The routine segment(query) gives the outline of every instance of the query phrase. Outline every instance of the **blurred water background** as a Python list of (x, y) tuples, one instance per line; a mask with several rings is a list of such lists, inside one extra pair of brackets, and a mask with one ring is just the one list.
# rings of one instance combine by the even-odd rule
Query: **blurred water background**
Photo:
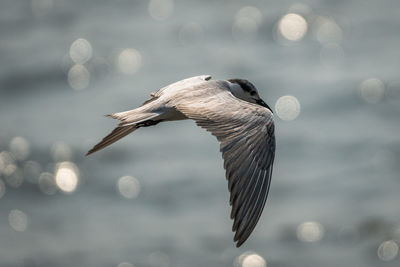
[[(152, 0), (148, 1), (52, 0), (1, 0), (0, 8), (0, 266), (162, 266), (240, 266), (249, 267), (272, 266), (400, 266), (399, 248), (400, 240), (400, 122), (400, 4), (399, 0), (297, 1), (242, 1), (228, 0), (214, 1)], [(217, 141), (213, 137), (190, 121), (162, 124), (138, 131), (110, 147), (89, 157), (84, 156), (87, 150), (113, 128), (116, 122), (101, 115), (135, 108), (147, 99), (150, 93), (174, 81), (201, 74), (211, 74), (215, 79), (246, 78), (256, 85), (263, 99), (274, 108), (276, 117), (277, 152), (271, 190), (264, 213), (251, 237), (240, 249), (235, 248), (232, 239), (228, 192)]]

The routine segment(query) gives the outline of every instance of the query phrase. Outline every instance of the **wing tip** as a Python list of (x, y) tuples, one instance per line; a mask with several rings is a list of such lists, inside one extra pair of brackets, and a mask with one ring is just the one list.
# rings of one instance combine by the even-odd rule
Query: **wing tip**
[(88, 151), (85, 155), (86, 156), (88, 156), (94, 153), (100, 149), (97, 144), (96, 146), (95, 146)]
[(244, 242), (243, 240), (242, 242), (240, 241), (235, 244), (235, 245), (238, 249)]
[(236, 244), (234, 245), (238, 248), (244, 244), (244, 242), (248, 239), (246, 238), (240, 238), (235, 235), (234, 239), (233, 239)]

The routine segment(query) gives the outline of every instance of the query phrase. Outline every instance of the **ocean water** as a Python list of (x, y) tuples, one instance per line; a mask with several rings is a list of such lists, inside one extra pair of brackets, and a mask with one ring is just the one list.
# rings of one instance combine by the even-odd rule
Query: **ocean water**
[[(399, 266), (400, 226), (400, 134), (400, 49), (400, 31), (399, 2), (395, 0), (368, 1), (198, 1), (164, 0), (138, 1), (50, 0), (12, 1), (4, 0), (0, 5), (0, 266), (244, 266)], [(146, 100), (149, 94), (172, 82), (199, 74), (211, 74), (215, 79), (246, 78), (256, 85), (262, 98), (275, 110), (277, 148), (271, 190), (264, 212), (254, 232), (241, 248), (236, 248), (232, 240), (229, 197), (217, 140), (190, 121), (171, 122), (139, 130), (108, 148), (88, 157), (84, 154), (115, 126), (116, 122), (102, 115), (134, 108)], [(299, 103), (280, 106), (281, 96), (291, 96)]]

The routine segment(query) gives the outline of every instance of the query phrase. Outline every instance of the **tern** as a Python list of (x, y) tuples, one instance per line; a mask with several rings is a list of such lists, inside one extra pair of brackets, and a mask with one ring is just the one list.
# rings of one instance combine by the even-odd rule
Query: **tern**
[(152, 126), (161, 122), (190, 119), (216, 137), (220, 144), (228, 186), (230, 192), (231, 218), (233, 222), (232, 230), (235, 234), (233, 239), (237, 247), (241, 246), (248, 238), (254, 229), (263, 210), (270, 187), (275, 151), (275, 142), (273, 113), (270, 107), (261, 99), (255, 86), (245, 79), (211, 80), (211, 75), (203, 75), (185, 79), (169, 85), (151, 94), (151, 98), (135, 109), (107, 115), (120, 121), (117, 127), (90, 150), (87, 154), (88, 155), (106, 147), (134, 131), (140, 128)]

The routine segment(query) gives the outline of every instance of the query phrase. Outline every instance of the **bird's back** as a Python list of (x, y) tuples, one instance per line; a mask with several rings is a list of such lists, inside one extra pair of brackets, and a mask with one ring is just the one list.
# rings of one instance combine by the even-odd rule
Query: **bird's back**
[(185, 79), (171, 84), (162, 88), (156, 92), (152, 94), (152, 96), (157, 97), (159, 97), (163, 95), (168, 95), (176, 93), (184, 89), (193, 87), (202, 83), (209, 81), (212, 77), (209, 75), (200, 75), (202, 76), (197, 76)]

